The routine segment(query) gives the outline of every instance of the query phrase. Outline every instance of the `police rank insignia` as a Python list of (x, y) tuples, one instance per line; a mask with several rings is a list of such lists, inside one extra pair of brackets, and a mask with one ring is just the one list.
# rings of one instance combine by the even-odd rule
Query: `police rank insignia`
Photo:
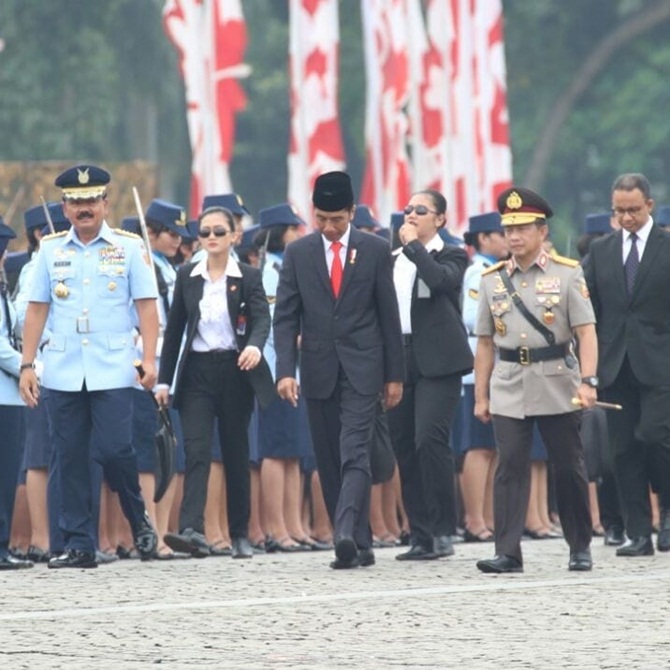
[(502, 318), (498, 317), (494, 317), (494, 323), (496, 331), (499, 335), (503, 336), (506, 334), (507, 328)]

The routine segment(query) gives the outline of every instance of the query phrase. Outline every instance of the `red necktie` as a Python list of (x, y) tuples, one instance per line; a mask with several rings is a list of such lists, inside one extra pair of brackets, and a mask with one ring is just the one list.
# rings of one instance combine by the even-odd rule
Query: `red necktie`
[(339, 295), (342, 280), (343, 270), (340, 255), (340, 250), (343, 246), (341, 242), (337, 241), (331, 244), (331, 249), (333, 253), (333, 259), (331, 269), (331, 284), (334, 295), (337, 299)]

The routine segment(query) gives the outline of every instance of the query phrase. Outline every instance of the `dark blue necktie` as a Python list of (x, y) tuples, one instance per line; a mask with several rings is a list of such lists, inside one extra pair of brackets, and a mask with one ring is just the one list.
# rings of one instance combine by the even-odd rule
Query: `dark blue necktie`
[(640, 261), (637, 246), (638, 235), (632, 232), (629, 238), (631, 242), (631, 247), (625, 262), (625, 271), (627, 291), (629, 295), (632, 293), (636, 276), (639, 266)]

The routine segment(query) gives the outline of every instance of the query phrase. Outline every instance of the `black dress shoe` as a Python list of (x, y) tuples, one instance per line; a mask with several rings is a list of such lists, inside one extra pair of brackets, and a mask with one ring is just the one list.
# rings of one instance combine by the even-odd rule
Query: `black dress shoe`
[(34, 566), (33, 562), (29, 560), (15, 558), (15, 557), (8, 553), (0, 558), (0, 570), (14, 570), (30, 568)]
[(233, 559), (249, 559), (253, 557), (253, 550), (247, 538), (246, 537), (232, 538), (232, 549), (231, 554)]
[(337, 558), (344, 563), (350, 563), (357, 557), (358, 551), (355, 543), (352, 537), (346, 536), (341, 536), (336, 540), (335, 547), (335, 553)]
[(360, 549), (358, 555), (358, 563), (360, 567), (368, 567), (374, 565), (376, 562), (375, 556), (372, 548), (368, 548), (364, 549)]
[(133, 537), (135, 546), (140, 556), (140, 561), (147, 561), (151, 559), (155, 553), (158, 543), (158, 539), (155, 531), (150, 521), (146, 511), (143, 518), (133, 532)]
[(604, 541), (605, 546), (619, 546), (623, 545), (625, 541), (625, 537), (623, 528), (618, 526), (613, 526), (605, 530)]
[(70, 549), (59, 556), (51, 558), (48, 564), (48, 568), (52, 569), (69, 568), (98, 568), (95, 554), (78, 550)]
[(400, 561), (425, 560), (434, 560), (440, 557), (431, 547), (430, 549), (420, 544), (416, 544), (411, 546), (409, 550), (395, 556), (395, 559)]
[(589, 571), (593, 568), (593, 563), (590, 549), (579, 551), (571, 551), (570, 554), (569, 563), (568, 567), (569, 571)]
[(49, 552), (42, 549), (34, 545), (30, 545), (26, 553), (26, 557), (28, 561), (35, 563), (48, 563), (50, 556)]
[(185, 553), (197, 558), (205, 558), (211, 554), (210, 546), (203, 534), (196, 531), (192, 528), (187, 528), (178, 534), (167, 533), (164, 537), (164, 541), (167, 546), (175, 552)]
[(476, 565), (479, 570), (485, 573), (492, 573), (496, 574), (509, 573), (523, 573), (523, 566), (522, 562), (514, 557), (503, 555), (497, 555), (492, 559), (486, 559), (478, 561)]
[(670, 509), (662, 509), (660, 514), (659, 533), (658, 531), (657, 545), (658, 551), (663, 552), (670, 551)]
[(433, 544), (433, 549), (434, 553), (436, 553), (438, 557), (446, 557), (453, 556), (455, 552), (452, 540), (449, 536), (445, 535), (443, 536), (438, 536), (434, 537)]
[(650, 556), (654, 554), (654, 548), (652, 540), (650, 536), (638, 536), (630, 539), (616, 550), (616, 556), (633, 557)]
[(351, 561), (343, 561), (338, 558), (330, 562), (329, 567), (336, 570), (351, 569), (358, 568), (360, 564), (357, 556)]

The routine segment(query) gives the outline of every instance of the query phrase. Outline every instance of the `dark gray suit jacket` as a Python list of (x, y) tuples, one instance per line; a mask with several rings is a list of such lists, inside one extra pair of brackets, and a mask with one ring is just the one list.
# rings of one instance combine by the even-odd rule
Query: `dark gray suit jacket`
[(274, 339), (277, 356), (276, 379), (295, 377), (298, 360), (297, 339), (301, 334), (300, 364), (302, 392), (306, 398), (325, 399), (331, 395), (336, 385), (340, 364), (356, 391), (362, 394), (380, 393), (385, 383), (404, 380), (403, 349), (396, 296), (392, 278), (390, 250), (388, 244), (376, 236), (360, 232), (352, 227), (339, 297), (335, 299), (331, 287), (321, 233), (314, 232), (290, 244), (286, 249), (280, 275), (274, 318)]
[[(181, 397), (181, 379), (184, 368), (188, 363), (189, 356), (200, 318), (200, 301), (203, 295), (204, 280), (202, 276), (190, 276), (195, 264), (190, 262), (178, 270), (174, 295), (165, 332), (159, 372), (159, 383), (171, 384), (179, 361), (173, 403), (174, 408), (179, 408)], [(227, 295), (228, 309), (232, 326), (236, 334), (238, 350), (242, 351), (248, 345), (256, 346), (262, 352), (270, 330), (271, 322), (267, 299), (262, 283), (260, 270), (239, 262), (242, 278), (227, 276)], [(265, 407), (277, 397), (271, 373), (266, 361), (263, 357), (258, 366), (246, 373), (261, 406)], [(246, 327), (243, 336), (238, 331), (237, 324), (240, 317), (246, 319)], [(181, 360), (179, 354), (185, 329), (186, 339)]]
[(668, 367), (670, 356), (670, 235), (654, 224), (651, 229), (639, 267), (632, 295), (627, 294), (622, 256), (622, 230), (593, 241), (584, 270), (587, 283), (596, 315), (599, 351), (598, 374), (602, 388), (610, 386), (614, 381), (627, 354), (633, 373), (642, 384), (652, 386), (669, 386)]

